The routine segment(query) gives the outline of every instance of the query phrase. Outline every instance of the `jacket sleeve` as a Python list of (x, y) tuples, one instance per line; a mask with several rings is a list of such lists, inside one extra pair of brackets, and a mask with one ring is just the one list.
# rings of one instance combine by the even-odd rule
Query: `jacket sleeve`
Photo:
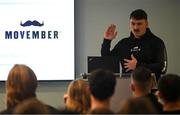
[(167, 54), (166, 49), (164, 43), (165, 42), (161, 42), (156, 46), (155, 51), (155, 53), (153, 62), (151, 64), (141, 63), (137, 63), (137, 66), (142, 66), (146, 67), (150, 69), (155, 73), (159, 73), (162, 74), (166, 73), (167, 67)]
[(120, 49), (120, 42), (111, 50), (110, 51), (111, 44), (111, 40), (108, 40), (104, 39), (101, 47), (101, 56), (120, 56), (118, 54), (120, 53), (118, 53)]
[(101, 56), (110, 56), (112, 54), (110, 52), (111, 40), (108, 40), (104, 39), (101, 47)]

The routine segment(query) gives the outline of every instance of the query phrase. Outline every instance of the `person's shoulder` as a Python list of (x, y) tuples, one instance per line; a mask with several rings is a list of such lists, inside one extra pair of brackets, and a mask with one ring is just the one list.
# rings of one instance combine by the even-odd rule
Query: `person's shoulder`
[(161, 43), (164, 43), (164, 41), (159, 37), (153, 34), (152, 33), (152, 37), (153, 41)]
[(92, 110), (90, 110), (86, 113), (91, 114), (114, 114), (114, 113), (111, 109), (107, 108), (96, 108)]
[(56, 114), (60, 113), (60, 111), (58, 109), (46, 104), (45, 105), (47, 108), (49, 112), (49, 113)]
[(12, 107), (11, 109), (7, 109), (0, 111), (0, 114), (12, 114), (14, 109)]
[(176, 110), (172, 111), (163, 111), (162, 114), (179, 114), (180, 112), (180, 110)]
[(154, 48), (158, 48), (159, 50), (159, 47), (163, 47), (161, 48), (165, 47), (164, 41), (160, 38), (156, 36), (153, 34), (151, 34), (153, 35), (149, 38), (148, 43), (154, 47)]

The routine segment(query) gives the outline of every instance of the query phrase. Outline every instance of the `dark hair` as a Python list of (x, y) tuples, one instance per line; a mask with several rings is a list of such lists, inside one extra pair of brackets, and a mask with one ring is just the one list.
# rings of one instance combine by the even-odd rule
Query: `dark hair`
[(137, 81), (144, 82), (149, 81), (150, 78), (151, 80), (152, 73), (150, 69), (143, 67), (137, 67), (132, 73), (132, 75), (133, 79)]
[(147, 88), (149, 85), (147, 84), (150, 84), (152, 79), (152, 71), (150, 69), (143, 67), (137, 67), (132, 73), (132, 75), (131, 75), (133, 79), (139, 87), (141, 90), (147, 90)]
[(97, 70), (96, 70), (93, 72), (92, 73), (88, 78), (89, 83), (90, 91), (93, 96), (99, 100), (104, 100), (112, 96), (114, 93), (116, 83), (116, 79), (112, 72), (110, 71), (99, 69)]
[(158, 89), (165, 99), (166, 101), (170, 102), (174, 102), (178, 100), (179, 98), (180, 100), (180, 76), (173, 74), (167, 74), (163, 76), (162, 76), (159, 81), (158, 84)]
[(131, 18), (138, 20), (144, 19), (147, 20), (147, 14), (144, 10), (140, 9), (137, 9), (133, 11), (130, 15), (130, 19), (133, 19)]

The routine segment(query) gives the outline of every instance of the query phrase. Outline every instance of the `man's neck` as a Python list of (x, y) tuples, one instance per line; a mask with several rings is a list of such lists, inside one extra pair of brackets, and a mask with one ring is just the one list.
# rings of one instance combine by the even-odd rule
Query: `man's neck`
[(148, 92), (149, 91), (146, 92), (137, 91), (133, 92), (133, 93), (135, 97), (140, 97), (145, 96), (151, 93), (150, 91)]
[(165, 103), (163, 109), (165, 111), (169, 111), (180, 110), (180, 101), (175, 102)]
[(110, 99), (105, 100), (101, 101), (94, 98), (91, 98), (91, 110), (98, 108), (110, 108)]

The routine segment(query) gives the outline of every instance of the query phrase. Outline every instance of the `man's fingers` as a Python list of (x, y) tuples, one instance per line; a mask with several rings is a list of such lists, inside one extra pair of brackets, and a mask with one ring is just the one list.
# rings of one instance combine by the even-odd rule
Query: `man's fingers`
[(124, 66), (128, 66), (130, 64), (128, 63), (124, 63)]
[(107, 31), (109, 32), (113, 32), (116, 28), (117, 27), (113, 24), (112, 24), (108, 27)]
[(126, 72), (130, 71), (132, 69), (127, 68), (129, 69), (126, 69)]
[(129, 68), (128, 65), (125, 65), (124, 68)]
[(110, 40), (114, 39), (117, 35), (116, 26), (117, 25), (112, 24), (110, 25), (109, 25), (105, 33), (104, 34), (104, 38)]
[(124, 59), (125, 63), (126, 61), (127, 63), (131, 61), (132, 60)]

